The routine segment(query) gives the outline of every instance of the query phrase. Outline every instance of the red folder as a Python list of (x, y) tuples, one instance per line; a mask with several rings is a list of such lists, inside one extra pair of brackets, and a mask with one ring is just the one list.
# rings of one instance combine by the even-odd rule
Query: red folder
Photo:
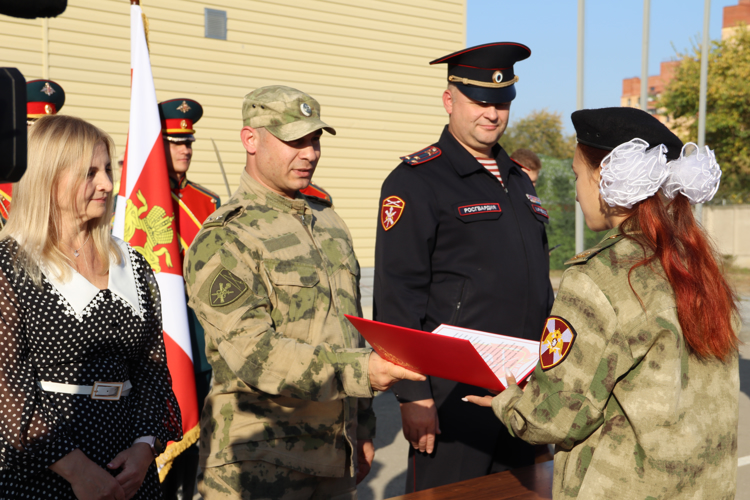
[[(346, 315), (348, 319), (381, 357), (395, 364), (425, 375), (435, 376), (501, 392), (506, 387), (490, 368), (469, 340), (451, 337), (429, 332), (411, 329)], [(533, 368), (517, 379), (518, 384), (532, 372)]]

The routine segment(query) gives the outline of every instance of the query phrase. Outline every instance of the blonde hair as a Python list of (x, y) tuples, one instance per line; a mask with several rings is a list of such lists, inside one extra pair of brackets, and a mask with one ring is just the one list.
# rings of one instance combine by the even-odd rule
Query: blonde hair
[[(29, 131), (27, 171), (20, 181), (13, 186), (13, 197), (8, 221), (0, 233), (0, 240), (12, 238), (18, 243), (18, 251), (14, 257), (14, 266), (17, 272), (22, 269), (38, 287), (42, 284), (42, 267), (57, 274), (56, 278), (66, 282), (70, 277), (70, 260), (60, 249), (60, 240), (63, 221), (58, 201), (60, 195), (66, 196), (72, 206), (76, 204), (76, 196), (81, 185), (86, 181), (96, 147), (101, 144), (106, 147), (110, 158), (114, 157), (114, 143), (107, 133), (80, 118), (64, 115), (49, 115), (38, 119)], [(111, 255), (119, 263), (122, 256), (110, 233), (111, 216), (114, 203), (114, 192), (107, 195), (105, 215), (87, 222), (94, 249), (102, 265), (102, 275), (108, 271)], [(60, 181), (65, 173), (70, 173), (74, 184), (68, 187), (68, 193), (59, 193)]]

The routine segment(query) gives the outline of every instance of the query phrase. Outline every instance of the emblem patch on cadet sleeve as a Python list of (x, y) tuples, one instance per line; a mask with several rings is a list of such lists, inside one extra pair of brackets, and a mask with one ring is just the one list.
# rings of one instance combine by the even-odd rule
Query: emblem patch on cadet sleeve
[(211, 285), (210, 292), (210, 305), (213, 307), (220, 307), (228, 305), (239, 299), (248, 288), (247, 284), (228, 270), (223, 269), (214, 279)]
[(545, 371), (559, 364), (566, 358), (572, 347), (576, 337), (575, 329), (563, 318), (555, 316), (551, 316), (547, 319), (540, 345), (540, 363), (543, 370)]
[(405, 205), (405, 201), (396, 196), (389, 196), (383, 200), (381, 211), (381, 224), (385, 231), (387, 231), (393, 227), (399, 220), (403, 212)]

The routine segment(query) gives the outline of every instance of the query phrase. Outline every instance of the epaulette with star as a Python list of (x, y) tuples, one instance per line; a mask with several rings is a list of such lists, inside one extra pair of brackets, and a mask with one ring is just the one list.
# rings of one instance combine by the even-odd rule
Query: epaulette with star
[(436, 158), (440, 156), (442, 152), (439, 147), (434, 146), (430, 146), (410, 155), (399, 157), (403, 162), (412, 166), (418, 165), (427, 162)]
[(195, 189), (208, 197), (212, 198), (212, 203), (216, 203), (221, 198), (217, 194), (201, 185), (188, 180), (189, 185)]
[(570, 265), (584, 263), (586, 262), (607, 248), (613, 245), (622, 239), (624, 235), (620, 233), (613, 235), (602, 241), (597, 245), (576, 255), (564, 263), (565, 266)]

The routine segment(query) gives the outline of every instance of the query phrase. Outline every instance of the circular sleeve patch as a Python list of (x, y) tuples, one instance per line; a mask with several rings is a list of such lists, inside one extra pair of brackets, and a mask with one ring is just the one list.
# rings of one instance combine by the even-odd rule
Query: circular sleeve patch
[(572, 347), (576, 337), (575, 331), (568, 321), (560, 317), (554, 316), (550, 316), (547, 320), (540, 344), (540, 362), (541, 366), (544, 371), (550, 369), (559, 364), (566, 358)]
[(381, 224), (385, 231), (387, 231), (393, 227), (397, 223), (403, 212), (405, 205), (405, 201), (396, 196), (389, 196), (383, 200), (381, 211)]

